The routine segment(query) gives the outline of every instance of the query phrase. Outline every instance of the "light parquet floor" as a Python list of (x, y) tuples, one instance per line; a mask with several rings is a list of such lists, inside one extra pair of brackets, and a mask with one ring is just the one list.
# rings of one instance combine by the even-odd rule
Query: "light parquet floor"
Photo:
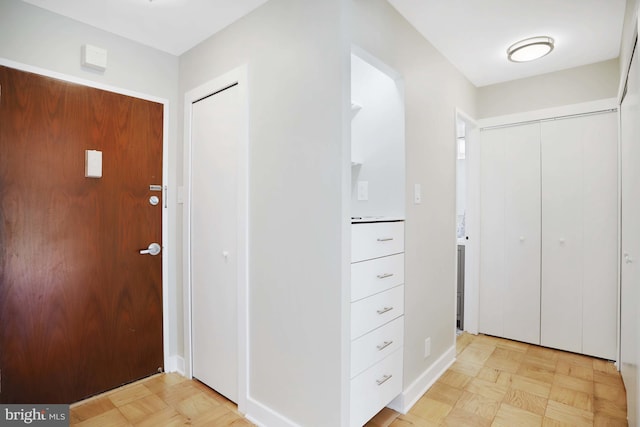
[[(557, 427), (563, 426), (626, 427), (626, 395), (622, 380), (614, 365), (607, 361), (488, 336), (463, 334), (457, 338), (457, 360), (414, 406), (408, 414), (403, 415), (386, 408), (368, 423), (366, 427), (428, 427), (441, 426), (464, 427), (526, 427), (530, 426)], [(71, 425), (84, 427), (103, 426), (249, 426), (253, 425), (240, 414), (234, 404), (199, 382), (186, 379), (176, 374), (161, 374), (137, 382), (71, 406)]]

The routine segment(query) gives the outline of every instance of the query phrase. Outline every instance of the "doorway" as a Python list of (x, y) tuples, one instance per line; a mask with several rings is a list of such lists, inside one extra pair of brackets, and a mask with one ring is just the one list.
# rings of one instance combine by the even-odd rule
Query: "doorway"
[(187, 180), (187, 207), (185, 230), (187, 238), (185, 267), (188, 305), (186, 309), (188, 323), (187, 374), (234, 401), (242, 411), (246, 394), (246, 355), (247, 235), (247, 180), (248, 160), (246, 70), (242, 67), (185, 94), (185, 168)]
[[(139, 253), (153, 243), (163, 244), (163, 164), (165, 109), (163, 104), (0, 65), (2, 100), (0, 107), (0, 266), (0, 364), (2, 383), (0, 399), (3, 403), (71, 403), (163, 370), (163, 256)], [(85, 159), (87, 149), (102, 152), (101, 174), (87, 173)]]
[(463, 111), (456, 110), (455, 125), (456, 169), (456, 245), (457, 261), (456, 284), (456, 330), (460, 332), (465, 331), (477, 334), (478, 310), (479, 247), (479, 161), (479, 148), (477, 144), (477, 126), (475, 121)]

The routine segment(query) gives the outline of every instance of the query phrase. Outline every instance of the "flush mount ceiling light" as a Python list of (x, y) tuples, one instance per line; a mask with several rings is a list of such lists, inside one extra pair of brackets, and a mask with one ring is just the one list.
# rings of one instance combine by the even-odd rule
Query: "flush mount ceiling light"
[(525, 62), (534, 60), (542, 57), (550, 53), (554, 47), (554, 39), (547, 36), (540, 36), (525, 39), (517, 42), (510, 46), (507, 50), (508, 59), (513, 62)]

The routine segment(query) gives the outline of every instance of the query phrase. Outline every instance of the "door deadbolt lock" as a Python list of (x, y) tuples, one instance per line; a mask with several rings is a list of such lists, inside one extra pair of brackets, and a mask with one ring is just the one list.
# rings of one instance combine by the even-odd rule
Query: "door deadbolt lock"
[(154, 206), (158, 205), (159, 201), (159, 197), (154, 195), (155, 196), (150, 196), (149, 201), (150, 205)]

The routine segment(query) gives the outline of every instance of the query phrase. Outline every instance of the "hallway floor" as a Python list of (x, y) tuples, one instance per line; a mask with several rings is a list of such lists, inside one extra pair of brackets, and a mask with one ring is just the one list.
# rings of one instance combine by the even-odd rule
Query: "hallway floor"
[[(483, 335), (474, 336), (464, 333), (457, 338), (457, 360), (405, 416), (386, 408), (367, 424), (368, 427), (498, 426), (513, 427), (542, 426), (546, 427), (567, 426), (626, 427), (626, 394), (621, 378), (612, 362)], [(71, 425), (84, 427), (91, 426), (252, 426), (250, 422), (243, 418), (234, 404), (197, 381), (188, 380), (176, 374), (160, 374), (75, 404), (71, 406)]]

